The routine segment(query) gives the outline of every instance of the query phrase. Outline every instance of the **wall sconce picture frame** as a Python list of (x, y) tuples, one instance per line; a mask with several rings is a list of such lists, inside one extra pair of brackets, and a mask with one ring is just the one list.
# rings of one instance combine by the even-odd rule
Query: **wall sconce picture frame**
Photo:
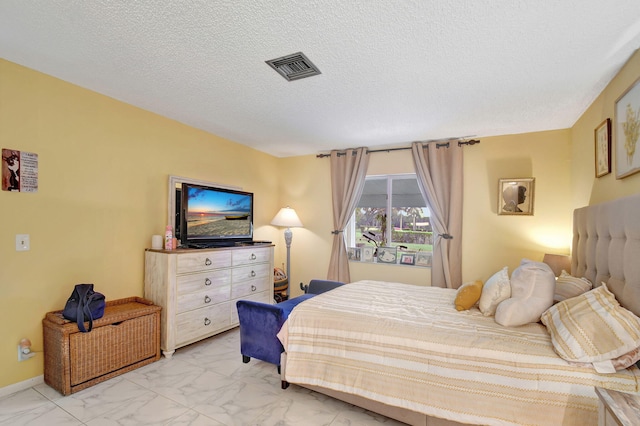
[(535, 178), (505, 178), (499, 179), (498, 194), (498, 205), (497, 207), (498, 215), (533, 215), (534, 205), (534, 190)]
[(638, 79), (621, 96), (615, 103), (614, 117), (615, 129), (616, 178), (619, 179), (629, 176), (640, 171), (640, 154), (636, 148), (640, 137), (640, 79)]
[(597, 178), (601, 177), (607, 174), (611, 173), (611, 120), (608, 118), (600, 124), (595, 130), (595, 174)]

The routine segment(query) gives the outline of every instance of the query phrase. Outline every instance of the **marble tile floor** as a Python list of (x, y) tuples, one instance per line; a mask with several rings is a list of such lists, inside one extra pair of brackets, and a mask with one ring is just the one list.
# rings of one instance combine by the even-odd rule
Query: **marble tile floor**
[(178, 350), (170, 360), (163, 357), (158, 361), (66, 397), (43, 383), (0, 399), (0, 425), (17, 425), (70, 426), (78, 425), (97, 426), (117, 425), (130, 426), (146, 425), (197, 426), (273, 425), (284, 426), (355, 426), (376, 425), (395, 426), (403, 424), (396, 421), (294, 385), (285, 390), (280, 389), (280, 378), (274, 365), (255, 360), (247, 364), (242, 363), (239, 348), (239, 332), (237, 328)]

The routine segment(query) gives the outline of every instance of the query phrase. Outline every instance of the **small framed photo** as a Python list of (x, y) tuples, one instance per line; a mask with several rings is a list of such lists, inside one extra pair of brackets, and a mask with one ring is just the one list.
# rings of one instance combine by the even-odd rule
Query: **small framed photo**
[(415, 253), (407, 253), (401, 252), (400, 255), (400, 259), (399, 263), (405, 265), (415, 265), (416, 255)]
[(379, 247), (377, 250), (377, 262), (380, 263), (394, 264), (397, 263), (397, 247)]
[(374, 262), (374, 258), (375, 248), (371, 246), (366, 246), (361, 248), (361, 261), (364, 262)]
[(608, 117), (604, 122), (599, 125), (595, 130), (595, 174), (598, 178), (610, 173), (611, 171), (611, 121)]
[(503, 179), (499, 179), (498, 196), (498, 203), (497, 210), (499, 215), (533, 215), (534, 201), (534, 188), (535, 178), (507, 178)]
[(417, 252), (415, 255), (415, 265), (420, 266), (432, 267), (432, 253), (430, 252)]
[(361, 248), (357, 247), (352, 247), (348, 248), (348, 260), (351, 261), (360, 261), (361, 259)]
[(640, 150), (636, 149), (639, 141), (640, 133), (640, 79), (638, 79), (622, 95), (615, 103), (615, 117), (614, 121), (615, 125), (615, 129), (613, 133), (615, 134), (616, 178), (619, 179), (629, 176), (640, 171)]

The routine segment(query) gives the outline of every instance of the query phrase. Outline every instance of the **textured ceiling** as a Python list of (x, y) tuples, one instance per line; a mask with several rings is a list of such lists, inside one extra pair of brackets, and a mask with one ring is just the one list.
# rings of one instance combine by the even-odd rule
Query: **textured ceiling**
[[(640, 44), (640, 0), (477, 0), (473, 1), (413, 0), (397, 1), (359, 0), (271, 1), (215, 0), (0, 0), (0, 57), (282, 158), (354, 146), (390, 147), (415, 141), (465, 136), (491, 136), (571, 127)], [(323, 74), (289, 83), (263, 61), (302, 51)]]

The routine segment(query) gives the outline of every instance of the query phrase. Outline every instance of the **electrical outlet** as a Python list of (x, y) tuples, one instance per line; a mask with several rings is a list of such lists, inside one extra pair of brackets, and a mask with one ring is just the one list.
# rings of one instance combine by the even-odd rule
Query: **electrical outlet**
[(25, 338), (20, 341), (20, 342), (17, 347), (18, 349), (18, 361), (20, 362), (26, 360), (35, 356), (35, 353), (31, 351), (31, 342), (29, 339)]
[(30, 249), (30, 235), (28, 234), (17, 234), (16, 237), (16, 251), (29, 251)]

